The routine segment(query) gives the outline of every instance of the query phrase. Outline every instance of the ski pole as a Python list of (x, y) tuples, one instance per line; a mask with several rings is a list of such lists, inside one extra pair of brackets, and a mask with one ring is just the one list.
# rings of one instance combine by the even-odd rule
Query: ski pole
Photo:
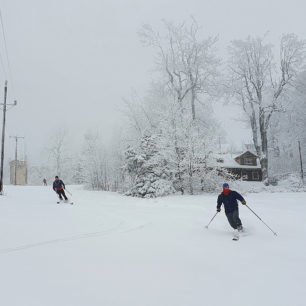
[(65, 187), (65, 191), (67, 191), (72, 197), (72, 193), (70, 193)]
[(272, 230), (258, 215), (247, 205), (245, 203), (245, 205), (258, 219), (262, 221), (262, 223), (264, 223), (273, 233), (273, 234), (277, 236), (277, 233)]
[(58, 193), (55, 191), (59, 201), (61, 200)]
[(210, 221), (210, 222), (204, 227), (208, 229), (208, 227), (213, 220), (216, 216), (218, 213), (217, 211)]

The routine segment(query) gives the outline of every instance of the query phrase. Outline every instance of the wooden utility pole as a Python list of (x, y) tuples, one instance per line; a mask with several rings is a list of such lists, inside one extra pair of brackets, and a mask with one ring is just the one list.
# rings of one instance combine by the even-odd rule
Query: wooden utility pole
[(299, 151), (300, 163), (301, 173), (301, 177), (303, 184), (304, 182), (304, 178), (303, 165), (301, 151), (300, 141), (298, 141)]
[(15, 136), (10, 136), (10, 138), (15, 138), (16, 145), (15, 148), (15, 158), (14, 173), (15, 171), (14, 176), (14, 185), (17, 185), (17, 167), (18, 157), (17, 159), (18, 155), (17, 153), (18, 149), (18, 139), (22, 139), (25, 137)]
[(1, 145), (2, 143), (1, 150), (1, 163), (0, 182), (0, 194), (3, 195), (3, 177), (4, 153), (5, 135), (6, 114), (6, 113), (8, 105), (13, 106), (17, 105), (17, 101), (15, 99), (14, 104), (8, 104), (7, 103), (7, 81), (5, 81), (4, 94), (4, 103), (0, 103), (0, 105), (3, 105), (3, 119), (2, 134), (2, 138)]
[(4, 96), (3, 113), (3, 122), (2, 131), (2, 135), (1, 158), (1, 165), (0, 182), (0, 192), (2, 195), (3, 191), (3, 172), (4, 154), (4, 147), (5, 131), (6, 113), (6, 109), (7, 91), (7, 81), (5, 81)]

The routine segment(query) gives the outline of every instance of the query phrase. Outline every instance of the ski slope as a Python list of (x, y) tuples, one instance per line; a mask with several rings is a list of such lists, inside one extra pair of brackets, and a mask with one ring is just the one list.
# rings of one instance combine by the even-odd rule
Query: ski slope
[(237, 242), (232, 241), (232, 232), (223, 213), (218, 214), (208, 229), (204, 228), (215, 212), (217, 195), (173, 196), (157, 199), (142, 199), (126, 197), (113, 193), (83, 191), (80, 186), (70, 186), (75, 205), (56, 204), (57, 197), (50, 187), (37, 187), (5, 186), (6, 195), (0, 197), (0, 305), (7, 306), (199, 306), (306, 306), (306, 248), (305, 244), (306, 230), (306, 193), (275, 193), (243, 194), (248, 204), (279, 236), (274, 236), (247, 208), (240, 205), (240, 217), (247, 230)]

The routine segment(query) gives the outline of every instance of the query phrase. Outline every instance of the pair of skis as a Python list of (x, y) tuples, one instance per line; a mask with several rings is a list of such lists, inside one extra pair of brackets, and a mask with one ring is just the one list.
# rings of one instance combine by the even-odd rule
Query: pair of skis
[(74, 203), (74, 202), (67, 200), (60, 200), (56, 202), (58, 203), (56, 204), (65, 203), (73, 205)]
[[(73, 205), (75, 203), (72, 201), (67, 200), (69, 199), (65, 200), (60, 199), (56, 202), (58, 203), (56, 204), (65, 203)], [(67, 191), (72, 197), (72, 195), (65, 187), (65, 191)]]
[(240, 238), (239, 232), (234, 232), (234, 235), (232, 239), (234, 241), (238, 241)]

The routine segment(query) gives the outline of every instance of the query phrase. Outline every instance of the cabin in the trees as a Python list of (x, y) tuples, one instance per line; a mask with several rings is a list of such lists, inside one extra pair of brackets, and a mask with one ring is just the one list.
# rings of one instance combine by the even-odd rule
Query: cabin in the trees
[(262, 181), (262, 173), (258, 158), (256, 155), (249, 151), (247, 151), (237, 156), (229, 153), (225, 154), (219, 154), (216, 156), (215, 167), (223, 168), (227, 170), (231, 173), (235, 175), (237, 179), (240, 179), (248, 181)]

